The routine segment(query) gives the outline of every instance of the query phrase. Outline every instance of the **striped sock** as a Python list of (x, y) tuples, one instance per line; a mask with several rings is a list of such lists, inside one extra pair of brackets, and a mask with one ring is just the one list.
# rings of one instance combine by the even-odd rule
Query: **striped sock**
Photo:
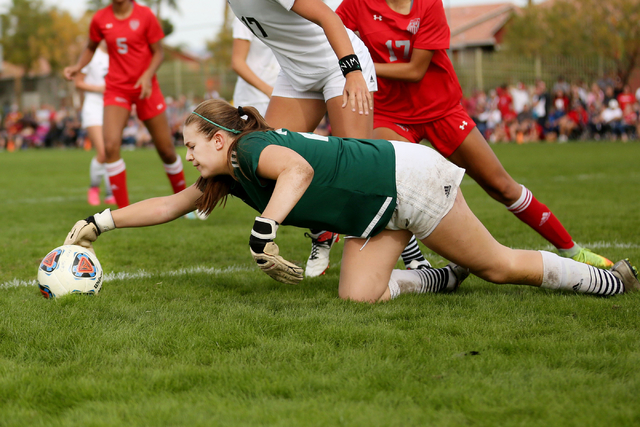
[(426, 261), (424, 257), (419, 248), (416, 237), (412, 235), (411, 239), (403, 251), (401, 255), (403, 261), (406, 268), (413, 260), (422, 261)]
[(448, 285), (451, 280), (458, 280), (449, 268), (446, 267), (437, 269), (433, 268), (428, 269), (406, 270), (401, 270), (393, 269), (389, 283), (389, 287), (392, 299), (401, 294), (410, 293), (435, 293), (443, 291)]
[(555, 254), (545, 251), (540, 251), (543, 258), (543, 265), (544, 269), (543, 280), (541, 287), (545, 288), (554, 289), (572, 290), (581, 293), (586, 293), (604, 296), (608, 296), (618, 294), (624, 292), (624, 286), (622, 282), (609, 271), (596, 268), (586, 264), (580, 263), (569, 258), (563, 258)]

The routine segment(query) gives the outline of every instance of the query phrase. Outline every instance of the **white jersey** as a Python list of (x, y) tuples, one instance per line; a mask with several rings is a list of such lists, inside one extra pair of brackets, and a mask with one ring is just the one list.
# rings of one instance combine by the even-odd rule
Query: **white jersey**
[[(236, 39), (246, 40), (250, 42), (250, 46), (246, 61), (247, 65), (258, 77), (271, 86), (275, 84), (280, 68), (279, 64), (270, 48), (261, 41), (246, 27), (236, 18), (233, 24), (233, 38)], [(233, 99), (235, 105), (250, 105), (255, 106), (264, 104), (268, 104), (269, 100), (268, 96), (250, 84), (239, 76), (234, 91)], [(260, 111), (263, 115), (265, 111)]]
[[(90, 85), (101, 86), (105, 86), (105, 77), (108, 71), (109, 65), (109, 55), (105, 52), (98, 48), (96, 49), (92, 59), (81, 71), (81, 73), (85, 74), (85, 82)], [(85, 100), (87, 99), (96, 98), (102, 101), (103, 97), (103, 93), (91, 92), (87, 91), (85, 94)]]
[[(283, 70), (291, 80), (295, 87), (296, 76), (324, 76), (336, 70), (340, 70), (337, 57), (330, 44), (322, 28), (292, 11), (295, 0), (227, 0), (234, 13), (251, 32), (271, 48)], [(368, 51), (360, 39), (350, 29), (346, 30), (356, 53)], [(295, 88), (299, 90), (305, 90), (305, 87)]]
[[(85, 91), (83, 104), (81, 114), (82, 127), (85, 128), (103, 125), (103, 93), (99, 92), (95, 92)], [(97, 48), (92, 59), (81, 71), (85, 76), (85, 83), (97, 86), (105, 86), (105, 77), (108, 71), (109, 63), (109, 55), (105, 52)]]

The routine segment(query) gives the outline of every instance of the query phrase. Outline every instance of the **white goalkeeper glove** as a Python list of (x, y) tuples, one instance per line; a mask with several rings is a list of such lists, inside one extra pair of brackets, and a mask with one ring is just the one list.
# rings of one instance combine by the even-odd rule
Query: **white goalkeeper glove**
[(95, 253), (92, 244), (101, 233), (115, 229), (116, 227), (111, 214), (110, 209), (106, 209), (104, 212), (98, 213), (76, 223), (68, 234), (63, 245), (78, 245), (86, 248)]
[(277, 245), (273, 240), (275, 239), (278, 226), (277, 222), (268, 218), (256, 217), (250, 238), (250, 247), (251, 253), (259, 268), (272, 278), (280, 282), (288, 284), (298, 284), (303, 278), (303, 269), (300, 267), (282, 258), (279, 254), (279, 249)]

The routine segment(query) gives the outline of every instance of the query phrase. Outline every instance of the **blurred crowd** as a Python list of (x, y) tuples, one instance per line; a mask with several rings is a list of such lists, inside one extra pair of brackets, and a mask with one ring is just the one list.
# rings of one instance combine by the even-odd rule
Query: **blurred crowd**
[(633, 91), (631, 87), (613, 78), (605, 77), (589, 85), (583, 81), (568, 82), (560, 75), (550, 89), (541, 79), (529, 87), (521, 82), (514, 85), (504, 85), (486, 92), (477, 90), (470, 97), (463, 99), (463, 104), (487, 140), (493, 143), (515, 142), (520, 143), (536, 142), (540, 141), (563, 142), (574, 140), (638, 140), (640, 133), (640, 87)]
[[(9, 106), (0, 111), (0, 150), (12, 151), (34, 147), (65, 147), (74, 148), (81, 147), (90, 148), (90, 143), (80, 121), (80, 109), (71, 107), (63, 104), (60, 108), (56, 109), (49, 105), (20, 111), (17, 105)], [(202, 99), (189, 100), (184, 95), (176, 99), (166, 97), (167, 108), (166, 112), (176, 146), (182, 144), (182, 124), (185, 118)], [(152, 145), (151, 138), (146, 128), (137, 117), (134, 108), (123, 134), (123, 140), (122, 149), (133, 149)]]
[[(487, 140), (492, 143), (504, 143), (508, 142), (525, 143), (542, 141), (563, 142), (574, 140), (640, 140), (640, 87), (634, 90), (628, 85), (624, 85), (612, 78), (603, 78), (589, 85), (583, 81), (568, 82), (560, 76), (550, 89), (541, 79), (529, 87), (521, 82), (514, 85), (504, 85), (488, 91), (476, 91), (461, 101)], [(5, 107), (0, 113), (0, 150), (14, 151), (31, 147), (81, 147), (90, 148), (90, 144), (80, 122), (80, 110), (63, 104), (58, 110), (48, 105), (21, 111), (14, 105)], [(191, 99), (181, 96), (176, 99), (166, 97), (167, 115), (176, 146), (182, 144), (182, 124), (185, 118), (203, 99)], [(145, 127), (137, 118), (134, 110), (123, 133), (122, 149), (133, 149), (152, 145), (151, 137)], [(321, 128), (317, 133), (330, 133), (329, 129)], [(329, 127), (324, 121), (322, 126)]]

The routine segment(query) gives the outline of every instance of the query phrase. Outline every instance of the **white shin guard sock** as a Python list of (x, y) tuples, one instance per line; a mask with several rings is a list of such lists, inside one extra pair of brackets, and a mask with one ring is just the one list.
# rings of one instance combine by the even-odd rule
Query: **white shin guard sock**
[(440, 292), (446, 289), (451, 280), (456, 281), (457, 279), (449, 268), (445, 267), (444, 268), (434, 269), (401, 270), (393, 269), (389, 283), (389, 287), (391, 300), (401, 294), (410, 293), (433, 293)]
[(539, 251), (542, 255), (544, 268), (542, 288), (570, 290), (582, 293), (587, 293), (606, 296), (624, 292), (624, 287), (621, 281), (616, 278), (611, 272), (593, 267), (586, 264), (580, 263), (569, 258), (563, 258), (553, 253), (545, 251)]
[(90, 183), (91, 187), (96, 187), (100, 186), (101, 182), (106, 175), (106, 170), (104, 164), (99, 163), (96, 157), (93, 157), (90, 164)]

